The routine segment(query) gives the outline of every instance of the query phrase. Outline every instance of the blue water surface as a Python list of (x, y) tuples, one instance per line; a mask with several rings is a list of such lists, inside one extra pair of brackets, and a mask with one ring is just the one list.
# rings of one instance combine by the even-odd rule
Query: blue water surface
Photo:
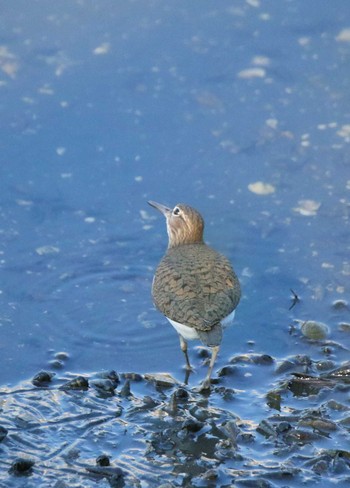
[[(347, 0), (290, 0), (188, 1), (140, 0), (121, 1), (65, 0), (54, 2), (17, 0), (2, 4), (0, 52), (1, 161), (1, 286), (0, 325), (1, 383), (15, 383), (48, 366), (58, 351), (67, 352), (69, 371), (96, 371), (106, 368), (144, 372), (167, 371), (182, 379), (183, 359), (175, 333), (153, 306), (150, 291), (154, 270), (167, 246), (165, 223), (146, 203), (149, 198), (171, 206), (184, 201), (199, 209), (206, 220), (206, 241), (229, 257), (242, 281), (243, 295), (234, 327), (226, 331), (218, 366), (234, 354), (253, 350), (279, 357), (308, 352), (308, 344), (293, 341), (288, 331), (294, 320), (313, 319), (328, 323), (333, 341), (345, 340), (338, 323), (349, 321), (349, 310), (331, 307), (336, 300), (348, 301), (350, 268), (349, 251), (350, 169), (348, 156), (350, 137), (350, 8)], [(303, 299), (289, 312), (293, 290)], [(195, 384), (201, 379), (202, 369), (190, 379)]]

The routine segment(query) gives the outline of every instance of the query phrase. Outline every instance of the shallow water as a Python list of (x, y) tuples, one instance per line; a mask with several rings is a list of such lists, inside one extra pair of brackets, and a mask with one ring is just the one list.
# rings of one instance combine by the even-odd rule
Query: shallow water
[[(64, 1), (57, 3), (19, 1), (4, 6), (1, 17), (0, 65), (1, 149), (1, 222), (0, 383), (16, 404), (15, 393), (41, 369), (55, 370), (59, 377), (111, 369), (121, 372), (169, 372), (180, 382), (184, 381), (183, 359), (176, 334), (153, 306), (150, 294), (153, 272), (166, 247), (166, 231), (161, 216), (146, 205), (149, 198), (171, 205), (184, 201), (199, 209), (206, 220), (206, 240), (231, 259), (242, 283), (243, 297), (236, 314), (235, 326), (226, 331), (216, 370), (224, 367), (233, 356), (253, 353), (271, 355), (277, 363), (299, 354), (306, 355), (316, 362), (330, 357), (336, 366), (349, 359), (349, 322), (349, 236), (350, 180), (348, 149), (350, 140), (349, 97), (350, 13), (347, 0), (303, 2), (299, 0), (278, 2), (253, 0), (191, 3), (160, 1)], [(264, 398), (279, 380), (258, 367), (234, 377), (230, 387), (238, 390), (229, 411), (255, 426), (271, 415)], [(311, 342), (300, 335), (300, 323), (308, 319), (328, 324), (330, 345)], [(206, 374), (193, 342), (190, 354), (196, 369), (188, 384), (194, 388)], [(288, 398), (288, 408), (304, 409), (322, 405), (322, 397)], [(56, 401), (73, 420), (76, 405), (60, 394)], [(39, 414), (45, 416), (45, 391), (39, 391), (37, 398)], [(226, 408), (219, 394), (210, 396), (211, 408)], [(17, 452), (3, 440), (9, 463)], [(123, 450), (107, 446), (112, 458), (119, 459)], [(348, 404), (348, 392), (339, 391), (336, 400)], [(17, 401), (29, 408), (31, 400), (25, 395)], [(293, 289), (301, 300), (291, 309)], [(56, 450), (56, 443), (49, 434), (44, 441)], [(141, 463), (143, 447), (133, 456)], [(90, 445), (91, 459), (99, 454)], [(228, 483), (225, 472), (218, 485)], [(72, 421), (72, 437), (79, 436)], [(61, 442), (70, 442), (63, 431)], [(60, 351), (68, 358), (60, 363)]]

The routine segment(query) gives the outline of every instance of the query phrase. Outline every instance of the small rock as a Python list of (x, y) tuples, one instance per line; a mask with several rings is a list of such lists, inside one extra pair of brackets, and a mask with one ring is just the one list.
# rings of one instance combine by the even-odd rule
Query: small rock
[(32, 466), (33, 467), (35, 463), (33, 460), (22, 458), (17, 458), (11, 465), (9, 472), (10, 473), (14, 475), (20, 476), (27, 475), (31, 474), (32, 470)]
[(130, 382), (131, 381), (127, 379), (124, 384), (120, 392), (120, 395), (123, 397), (127, 397), (131, 395)]
[(83, 376), (79, 376), (61, 385), (60, 389), (67, 390), (86, 390), (89, 388), (89, 384), (87, 379)]
[(128, 372), (126, 373), (122, 373), (121, 376), (125, 379), (127, 379), (133, 381), (138, 382), (143, 380), (143, 376), (141, 374), (133, 372)]
[(222, 386), (223, 387), (219, 387), (215, 388), (215, 392), (221, 396), (225, 401), (229, 401), (233, 399), (235, 392), (235, 390), (231, 388), (229, 388)]
[(177, 412), (178, 408), (178, 404), (175, 392), (171, 395), (169, 403), (166, 407), (166, 411), (171, 415), (175, 415)]
[(340, 379), (345, 381), (349, 381), (350, 379), (350, 362), (347, 362), (343, 364), (343, 365), (336, 369), (330, 372), (323, 375), (329, 378), (335, 378)]
[(237, 444), (237, 438), (240, 432), (240, 430), (237, 425), (236, 421), (232, 420), (227, 420), (229, 421), (224, 422), (221, 427), (220, 429), (225, 435), (230, 442), (232, 446), (236, 446)]
[(208, 410), (201, 408), (196, 405), (190, 409), (191, 416), (192, 414), (196, 419), (200, 421), (205, 421), (212, 416)]
[(276, 437), (276, 432), (272, 424), (266, 420), (264, 418), (259, 424), (256, 430), (257, 430), (257, 432), (261, 434), (265, 437), (267, 438), (272, 437)]
[(161, 387), (168, 388), (178, 385), (178, 383), (170, 374), (166, 373), (158, 373), (154, 374), (145, 374), (144, 376), (145, 380), (153, 383), (157, 386)]
[(312, 469), (315, 473), (320, 475), (321, 474), (327, 472), (328, 468), (328, 463), (324, 460), (319, 460), (313, 465)]
[(299, 424), (309, 426), (318, 431), (323, 432), (331, 432), (337, 430), (337, 425), (333, 422), (329, 420), (323, 419), (306, 419), (300, 421)]
[(227, 365), (223, 367), (218, 371), (218, 377), (229, 376), (233, 376), (235, 373), (236, 369), (234, 366), (230, 365)]
[(335, 300), (332, 305), (332, 308), (337, 311), (344, 311), (349, 310), (349, 306), (347, 302), (344, 300)]
[(236, 486), (240, 486), (252, 488), (271, 488), (272, 486), (267, 480), (260, 478), (236, 478), (234, 483), (238, 485)]
[(114, 467), (109, 465), (104, 466), (98, 465), (96, 466), (89, 466), (85, 468), (88, 472), (108, 478), (108, 483), (109, 481), (110, 486), (117, 487), (121, 487), (125, 485), (120, 483), (123, 479), (125, 475), (122, 469), (118, 467)]
[(122, 407), (118, 406), (115, 411), (115, 416), (116, 418), (121, 416), (123, 412), (123, 411)]
[(339, 324), (340, 330), (343, 332), (350, 333), (350, 324), (348, 323), (343, 322)]
[(50, 361), (49, 362), (49, 366), (53, 369), (62, 369), (64, 367), (64, 363), (62, 361), (55, 359)]
[(284, 433), (290, 430), (292, 427), (290, 423), (286, 421), (282, 421), (277, 425), (276, 429), (278, 433)]
[(48, 386), (52, 379), (55, 375), (55, 373), (53, 373), (45, 371), (41, 371), (35, 375), (32, 380), (33, 385), (39, 387), (43, 387)]
[(327, 403), (327, 407), (333, 410), (338, 411), (346, 411), (350, 410), (350, 406), (345, 405), (338, 402), (334, 400), (329, 400)]
[(321, 360), (316, 363), (316, 369), (319, 371), (326, 371), (331, 369), (334, 368), (335, 364), (333, 361), (329, 360)]
[(154, 399), (150, 396), (146, 395), (145, 397), (144, 395), (142, 402), (143, 400), (143, 405), (148, 409), (150, 409), (158, 406), (159, 404), (159, 402)]
[(202, 359), (206, 359), (210, 357), (211, 355), (210, 350), (202, 346), (198, 346), (195, 348), (197, 356)]
[(256, 355), (253, 359), (253, 360), (255, 364), (266, 365), (270, 365), (274, 363), (274, 358), (267, 354), (264, 354), (260, 355)]
[(218, 474), (216, 470), (214, 469), (210, 469), (201, 475), (200, 474), (200, 478), (201, 478), (206, 481), (214, 481), (218, 479)]
[(107, 395), (111, 396), (115, 394), (115, 389), (117, 385), (112, 380), (108, 379), (100, 379), (98, 380), (93, 380), (89, 383), (101, 394)]
[(117, 373), (113, 370), (109, 370), (111, 371), (103, 371), (97, 374), (97, 377), (104, 379), (107, 379), (112, 381), (115, 385), (116, 386), (118, 385), (120, 381), (118, 373)]
[(238, 435), (238, 438), (239, 442), (248, 443), (246, 444), (254, 442), (255, 438), (255, 437), (252, 433), (248, 433), (242, 432)]
[(96, 464), (99, 466), (110, 466), (110, 458), (109, 456), (105, 454), (102, 454), (96, 458)]
[(8, 433), (8, 431), (5, 427), (1, 426), (0, 427), (0, 442), (2, 442), (6, 437)]
[(295, 356), (294, 355), (293, 359), (296, 365), (303, 366), (307, 368), (312, 366), (312, 362), (311, 358), (307, 355), (303, 355), (299, 354)]
[(65, 361), (65, 360), (69, 359), (69, 354), (65, 352), (61, 351), (62, 352), (58, 352), (54, 355), (55, 359), (57, 359), (61, 361)]
[(327, 345), (323, 347), (321, 348), (323, 349), (321, 349), (324, 355), (329, 356), (333, 355), (334, 351), (334, 350), (331, 346)]
[(287, 434), (285, 437), (285, 441), (289, 444), (295, 445), (302, 445), (311, 443), (324, 438), (320, 435), (313, 432), (308, 431), (299, 429), (291, 429)]
[(177, 401), (181, 402), (185, 402), (187, 401), (189, 397), (189, 393), (188, 392), (185, 388), (181, 387), (180, 387), (175, 390), (174, 395)]
[(188, 418), (190, 419), (186, 419), (182, 424), (181, 429), (184, 429), (188, 431), (189, 432), (195, 433), (202, 429), (205, 424), (203, 422), (197, 421), (199, 420)]
[(284, 360), (277, 366), (276, 371), (277, 374), (281, 374), (287, 372), (291, 370), (295, 367), (295, 365), (292, 361), (288, 360)]
[(312, 321), (307, 321), (302, 324), (301, 329), (302, 334), (307, 338), (313, 340), (322, 340), (326, 338), (328, 336), (329, 332), (328, 326), (320, 322)]
[(281, 409), (281, 398), (282, 400), (281, 394), (279, 391), (275, 391), (273, 390), (269, 392), (268, 392), (266, 396), (266, 402), (269, 407), (276, 410), (280, 411)]

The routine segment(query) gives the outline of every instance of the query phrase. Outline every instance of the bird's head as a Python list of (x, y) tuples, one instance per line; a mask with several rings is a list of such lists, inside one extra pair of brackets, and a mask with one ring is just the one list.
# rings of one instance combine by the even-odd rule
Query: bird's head
[(169, 239), (168, 248), (170, 248), (185, 244), (203, 243), (204, 222), (199, 212), (195, 209), (183, 203), (178, 204), (172, 209), (153, 201), (147, 202), (162, 213), (166, 219), (167, 231)]

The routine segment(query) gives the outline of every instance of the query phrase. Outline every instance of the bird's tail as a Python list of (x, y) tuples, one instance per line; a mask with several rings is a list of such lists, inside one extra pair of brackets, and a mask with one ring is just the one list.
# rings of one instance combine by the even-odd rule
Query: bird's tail
[(212, 347), (217, 346), (221, 344), (222, 336), (222, 327), (220, 323), (221, 322), (218, 322), (213, 325), (211, 329), (207, 330), (201, 330), (197, 329), (197, 332), (201, 341), (205, 346)]

